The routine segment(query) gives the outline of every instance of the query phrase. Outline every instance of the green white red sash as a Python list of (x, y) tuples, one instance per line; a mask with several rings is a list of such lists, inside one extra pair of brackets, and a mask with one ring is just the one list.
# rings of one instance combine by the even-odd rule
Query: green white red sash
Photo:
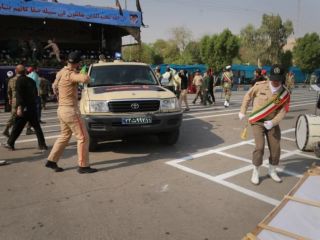
[(225, 72), (226, 73), (223, 73), (224, 82), (230, 82), (231, 83), (232, 82), (230, 74)]
[(285, 105), (285, 109), (287, 113), (289, 110), (290, 95), (288, 91), (286, 89), (282, 89), (284, 90), (280, 93), (274, 98), (264, 106), (259, 109), (251, 114), (249, 116), (249, 123), (254, 123), (266, 117), (273, 112), (281, 107)]

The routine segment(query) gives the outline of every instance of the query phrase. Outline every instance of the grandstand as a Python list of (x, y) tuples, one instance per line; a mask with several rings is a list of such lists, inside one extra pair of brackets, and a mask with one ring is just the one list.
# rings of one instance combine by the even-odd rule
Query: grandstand
[[(58, 45), (61, 51), (61, 57), (65, 56), (71, 51), (78, 50), (82, 52), (84, 58), (90, 60), (96, 59), (100, 53), (113, 56), (115, 52), (120, 52), (122, 44), (122, 37), (130, 35), (134, 37), (138, 44), (140, 41), (141, 13), (137, 11), (133, 11), (123, 10), (121, 15), (118, 9), (89, 6), (80, 6), (72, 4), (66, 4), (34, 0), (30, 1), (14, 0), (0, 0), (0, 61), (1, 65), (9, 65), (21, 62), (39, 61), (40, 65), (47, 65), (51, 66), (55, 64), (54, 59), (49, 59), (50, 50), (43, 49), (49, 39), (54, 40)], [(33, 54), (33, 49), (37, 49), (37, 52)]]

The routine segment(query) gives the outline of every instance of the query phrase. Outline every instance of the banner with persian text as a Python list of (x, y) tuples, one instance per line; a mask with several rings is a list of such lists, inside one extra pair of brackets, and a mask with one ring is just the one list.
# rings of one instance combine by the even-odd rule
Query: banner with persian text
[(67, 20), (80, 21), (84, 22), (118, 26), (134, 27), (141, 28), (141, 13), (139, 12), (123, 10), (123, 15), (120, 15), (118, 9), (110, 8), (97, 7), (89, 5), (85, 6), (80, 6), (72, 4), (66, 4), (42, 1), (32, 0), (27, 1), (21, 0), (0, 0), (0, 15), (26, 17), (46, 19)]

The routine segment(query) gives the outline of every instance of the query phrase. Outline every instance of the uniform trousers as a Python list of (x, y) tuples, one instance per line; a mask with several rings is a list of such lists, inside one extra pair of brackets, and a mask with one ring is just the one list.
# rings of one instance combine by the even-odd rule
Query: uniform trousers
[(30, 124), (34, 129), (36, 133), (37, 138), (39, 147), (43, 147), (46, 146), (45, 140), (44, 137), (43, 132), (40, 125), (37, 114), (37, 109), (35, 104), (34, 106), (30, 106), (26, 107), (26, 111), (23, 112), (22, 116), (15, 116), (15, 120), (13, 126), (13, 130), (12, 128), (11, 134), (7, 142), (10, 146), (14, 146), (16, 140), (20, 135), (27, 122), (31, 123)]
[(203, 102), (202, 87), (201, 85), (197, 85), (196, 88), (196, 95), (193, 101), (194, 104), (197, 100), (199, 96), (202, 103)]
[(80, 167), (89, 167), (89, 136), (83, 120), (82, 119), (80, 113), (78, 109), (72, 106), (59, 106), (58, 111), (57, 111), (61, 129), (61, 133), (54, 145), (48, 157), (48, 161), (58, 162), (65, 148), (68, 144), (73, 133), (77, 140), (78, 163)]
[(254, 151), (253, 154), (253, 165), (258, 166), (262, 165), (265, 146), (265, 135), (266, 137), (268, 146), (270, 153), (269, 160), (269, 164), (273, 165), (277, 165), (279, 164), (280, 154), (281, 149), (280, 148), (281, 133), (279, 125), (276, 126), (269, 130), (268, 130), (264, 127), (262, 123), (257, 123), (259, 124), (253, 124), (252, 127), (256, 146)]

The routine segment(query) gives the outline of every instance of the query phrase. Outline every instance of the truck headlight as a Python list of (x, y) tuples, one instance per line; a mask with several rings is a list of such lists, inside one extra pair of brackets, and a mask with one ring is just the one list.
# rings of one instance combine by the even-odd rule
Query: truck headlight
[(90, 112), (94, 113), (98, 113), (109, 112), (108, 102), (106, 101), (89, 101), (89, 106)]
[(179, 102), (178, 104), (178, 99), (176, 98), (170, 98), (166, 99), (162, 99), (160, 102), (160, 111), (166, 112), (171, 111), (179, 111), (180, 109)]

